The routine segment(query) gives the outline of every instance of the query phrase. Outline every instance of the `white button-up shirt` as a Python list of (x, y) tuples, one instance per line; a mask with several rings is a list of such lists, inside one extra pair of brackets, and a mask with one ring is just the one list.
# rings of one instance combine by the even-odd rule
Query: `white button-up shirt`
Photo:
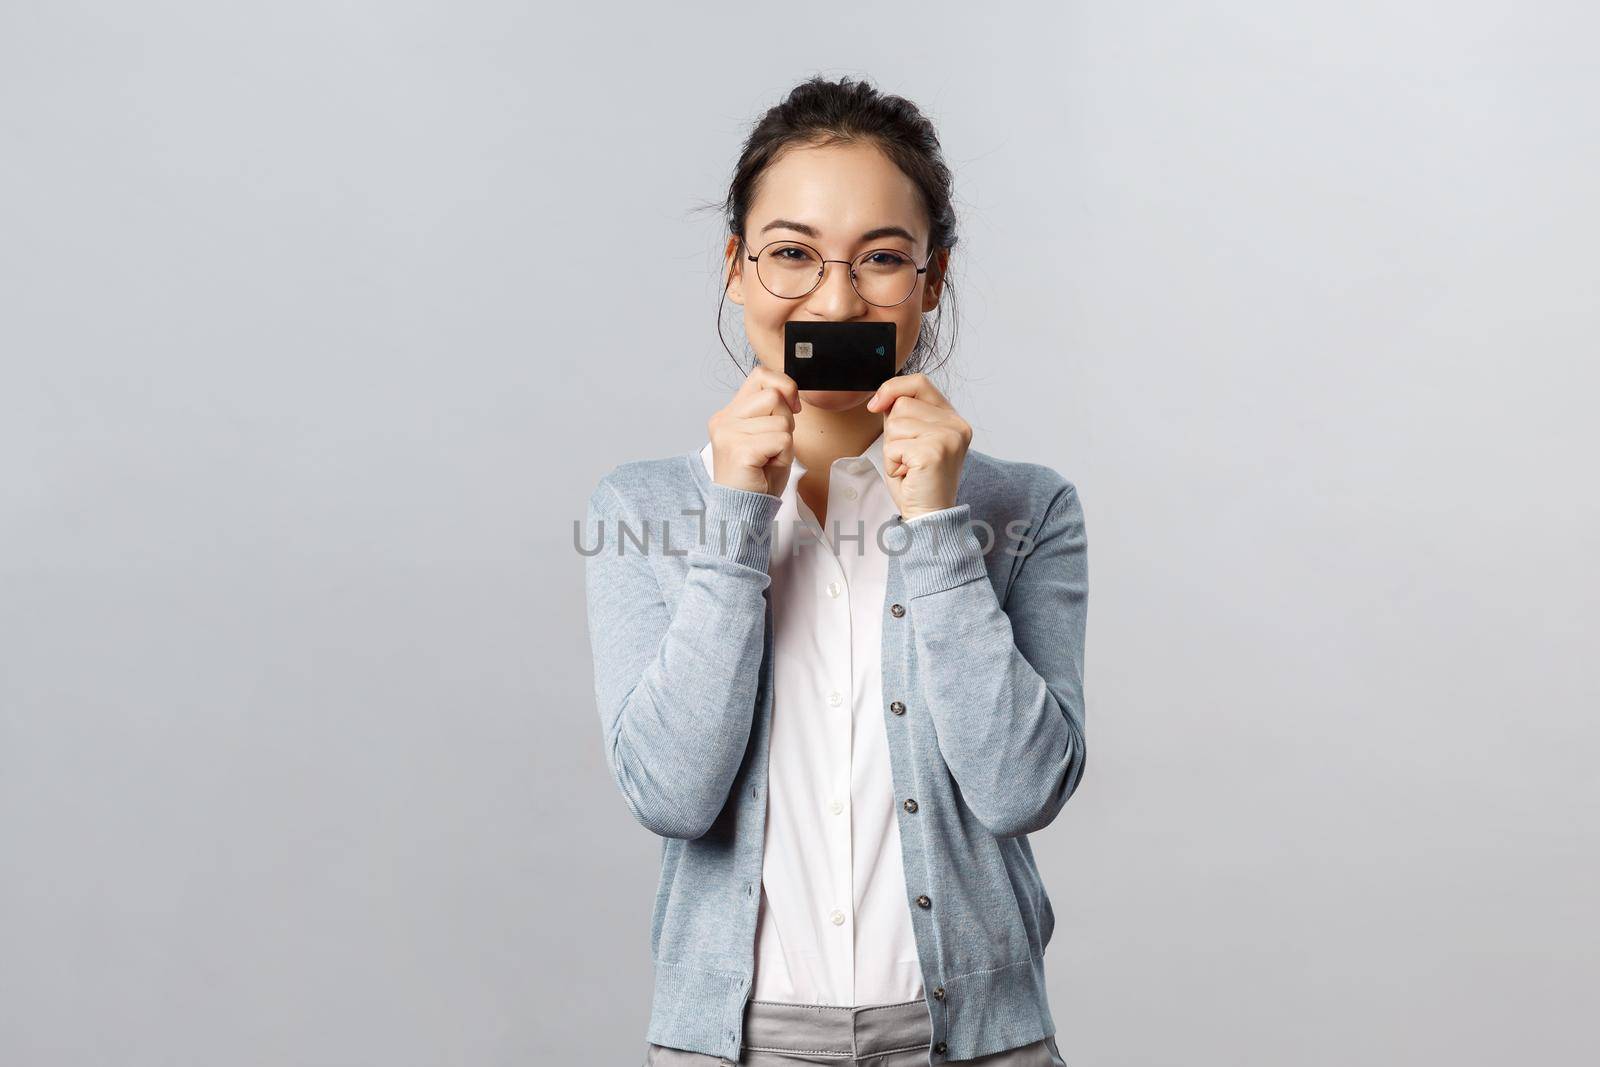
[[(774, 694), (761, 894), (752, 999), (839, 1006), (899, 1003), (924, 997), (909, 907), (898, 827), (901, 799), (894, 796), (883, 713), (880, 643), (888, 559), (877, 543), (878, 528), (898, 514), (884, 475), (882, 435), (861, 454), (834, 461), (829, 476), (825, 531), (796, 490), (806, 469), (796, 457), (775, 522), (769, 568), (773, 616)], [(701, 451), (707, 471), (715, 476), (710, 442)]]

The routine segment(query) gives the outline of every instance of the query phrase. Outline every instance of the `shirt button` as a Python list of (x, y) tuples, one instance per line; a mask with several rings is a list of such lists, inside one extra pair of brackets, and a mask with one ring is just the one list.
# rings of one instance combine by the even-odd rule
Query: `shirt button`
[(904, 617), (905, 609), (901, 604), (896, 603), (891, 605), (890, 612), (896, 618)]
[(828, 583), (827, 590), (828, 595), (833, 598), (837, 598), (840, 594), (841, 588), (838, 582), (835, 581)]
[(933, 992), (934, 998), (940, 1000), (944, 999), (945, 993), (943, 986), (937, 986)]
[(843, 810), (843, 806), (842, 802), (838, 800), (831, 801), (830, 808), (831, 812), (835, 814), (840, 814)]
[(829, 704), (836, 707), (840, 705), (843, 699), (842, 695), (839, 691), (835, 690), (828, 695), (828, 700)]
[(857, 490), (852, 486), (846, 486), (844, 489), (844, 495), (847, 499), (854, 500), (857, 498), (858, 494)]
[(831, 913), (830, 918), (834, 925), (841, 925), (845, 922), (845, 917), (843, 913), (836, 909)]
[(912, 814), (918, 810), (918, 805), (915, 799), (911, 798), (907, 798), (904, 802), (903, 806), (905, 811)]
[(890, 703), (890, 708), (891, 712), (896, 715), (903, 715), (906, 709), (904, 704), (897, 700)]
[(926, 909), (931, 908), (931, 900), (926, 894), (917, 896), (916, 902), (919, 907)]
[(935, 1046), (935, 1053), (943, 1054), (948, 1050), (945, 1041), (940, 1041)]

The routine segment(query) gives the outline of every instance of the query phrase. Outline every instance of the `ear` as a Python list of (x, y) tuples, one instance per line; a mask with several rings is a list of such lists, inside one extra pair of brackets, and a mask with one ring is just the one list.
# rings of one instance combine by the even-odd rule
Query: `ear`
[(947, 247), (936, 252), (926, 276), (928, 281), (924, 288), (922, 311), (929, 312), (936, 308), (942, 295), (950, 251)]
[(734, 303), (744, 306), (743, 284), (744, 280), (743, 259), (741, 252), (743, 245), (741, 240), (736, 236), (731, 236), (725, 251), (725, 287), (729, 297)]

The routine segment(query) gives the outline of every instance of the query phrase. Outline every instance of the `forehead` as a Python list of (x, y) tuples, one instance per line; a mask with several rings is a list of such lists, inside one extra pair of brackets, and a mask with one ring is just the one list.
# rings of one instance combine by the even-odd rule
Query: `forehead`
[(824, 147), (798, 147), (787, 150), (763, 172), (747, 221), (748, 232), (754, 236), (771, 220), (780, 218), (803, 222), (817, 229), (823, 238), (851, 241), (870, 229), (897, 224), (916, 234), (926, 235), (927, 219), (916, 185), (878, 148), (868, 142)]

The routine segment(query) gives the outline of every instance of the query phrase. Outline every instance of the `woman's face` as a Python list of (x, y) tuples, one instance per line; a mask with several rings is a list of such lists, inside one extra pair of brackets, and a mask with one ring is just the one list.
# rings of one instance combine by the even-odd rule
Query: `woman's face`
[[(858, 144), (790, 149), (765, 170), (746, 220), (748, 253), (731, 237), (727, 251), (730, 299), (743, 306), (747, 339), (762, 364), (781, 373), (784, 367), (784, 324), (788, 321), (890, 321), (896, 324), (895, 370), (902, 368), (915, 346), (924, 314), (937, 306), (949, 250), (941, 250), (908, 297), (897, 306), (883, 307), (868, 303), (854, 290), (846, 263), (828, 262), (822, 283), (807, 296), (795, 300), (776, 297), (762, 285), (748, 257), (772, 241), (789, 240), (810, 244), (826, 259), (852, 262), (864, 252), (885, 247), (905, 254), (920, 267), (928, 260), (929, 224), (917, 190), (911, 180), (874, 145)], [(840, 412), (867, 403), (873, 391), (801, 391), (802, 404)]]

